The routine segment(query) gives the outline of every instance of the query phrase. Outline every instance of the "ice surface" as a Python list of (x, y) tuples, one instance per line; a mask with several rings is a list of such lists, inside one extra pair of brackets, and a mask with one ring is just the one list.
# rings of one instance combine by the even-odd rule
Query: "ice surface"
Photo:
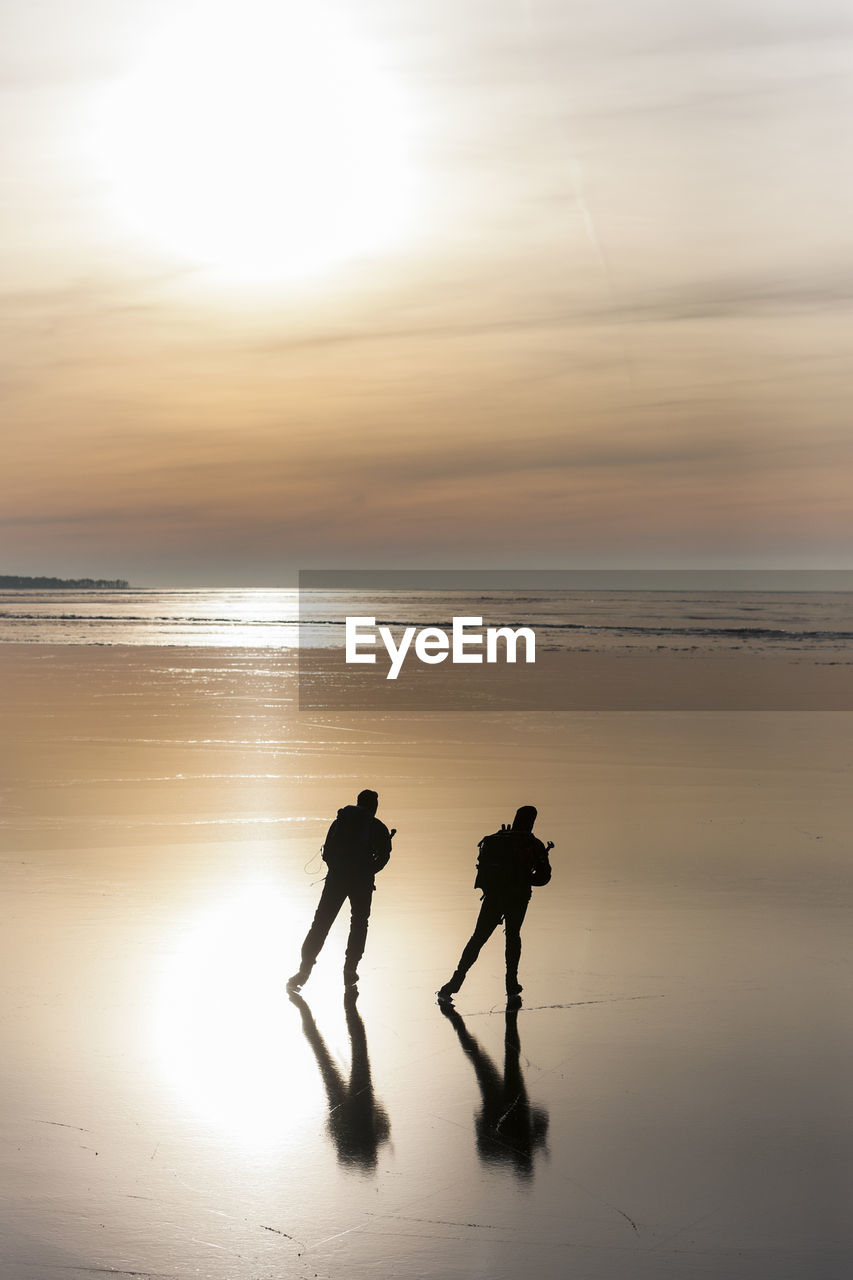
[[(223, 655), (111, 658), (33, 648), (2, 654), (7, 678), (2, 825), (4, 916), (0, 977), (5, 1079), (0, 1123), (2, 1275), (9, 1280), (107, 1274), (253, 1280), (287, 1277), (576, 1277), (588, 1280), (712, 1277), (716, 1280), (843, 1280), (853, 1265), (849, 1212), (853, 1103), (850, 1081), (850, 729), (847, 715), (298, 717), (245, 656), (222, 677)], [(346, 922), (339, 920), (299, 1000), (284, 991), (319, 893), (317, 848), (330, 816), (364, 784), (380, 790), (380, 815), (399, 829), (392, 861), (379, 878), (358, 998), (345, 1000), (341, 974)], [(506, 1013), (499, 935), (489, 943), (449, 1013), (434, 1001), (474, 923), (478, 897), (472, 886), (476, 841), (525, 801), (539, 805), (541, 836), (555, 840), (553, 883), (535, 893), (523, 931), (522, 1009)]]

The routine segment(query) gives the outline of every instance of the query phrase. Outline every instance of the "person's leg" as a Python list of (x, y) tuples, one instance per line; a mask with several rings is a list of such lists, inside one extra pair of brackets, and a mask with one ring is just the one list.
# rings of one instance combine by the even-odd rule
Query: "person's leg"
[(478, 957), (481, 949), (502, 919), (503, 913), (503, 904), (492, 896), (485, 894), (482, 901), (479, 914), (473, 934), (464, 948), (456, 969), (450, 980), (440, 990), (439, 995), (447, 997), (457, 992), (460, 988), (468, 971)]
[(519, 901), (513, 902), (507, 905), (504, 915), (506, 944), (505, 943), (506, 965), (506, 990), (508, 995), (518, 995), (522, 989), (518, 981), (518, 970), (521, 952), (521, 928), (530, 899), (529, 896)]
[(330, 872), (326, 878), (313, 921), (302, 945), (300, 969), (289, 981), (288, 985), (298, 988), (307, 980), (330, 929), (347, 895), (346, 886)]
[(371, 879), (365, 883), (351, 886), (348, 893), (351, 909), (351, 920), (348, 941), (345, 955), (344, 972), (345, 979), (351, 982), (357, 981), (357, 968), (364, 952), (374, 889), (374, 885)]

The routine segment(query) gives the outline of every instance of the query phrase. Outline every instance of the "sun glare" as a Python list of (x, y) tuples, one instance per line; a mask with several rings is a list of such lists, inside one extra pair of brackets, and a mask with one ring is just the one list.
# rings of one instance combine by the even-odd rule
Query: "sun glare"
[(399, 87), (373, 48), (335, 14), (285, 0), (207, 0), (166, 27), (132, 72), (101, 101), (93, 141), (104, 181), (122, 215), (146, 238), (188, 262), (207, 265), (234, 279), (270, 281), (319, 275), (352, 258), (388, 250), (412, 231), (414, 202), (409, 115)]
[(297, 1013), (289, 1006), (284, 993), (284, 977), (292, 961), (293, 937), (297, 935), (287, 898), (281, 886), (261, 880), (239, 887), (217, 907), (212, 907), (188, 924), (165, 966), (155, 1010), (154, 1040), (158, 1057), (172, 1086), (192, 1110), (247, 1149), (262, 1149), (281, 1143), (304, 1114), (309, 1101), (319, 1100), (322, 1092), (311, 1056), (304, 1045)]

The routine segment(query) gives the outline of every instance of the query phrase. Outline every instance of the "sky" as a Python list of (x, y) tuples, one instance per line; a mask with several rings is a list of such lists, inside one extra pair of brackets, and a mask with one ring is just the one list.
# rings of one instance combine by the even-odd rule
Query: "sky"
[(851, 392), (853, 14), (842, 0), (704, 0), (690, 7), (667, 0), (350, 0), (305, 6), (284, 1), (0, 0), (0, 138), (5, 192), (0, 211), (0, 387), (5, 458), (0, 474), (0, 573), (124, 577), (141, 586), (277, 586), (297, 568), (381, 566), (634, 567), (849, 567), (851, 547)]

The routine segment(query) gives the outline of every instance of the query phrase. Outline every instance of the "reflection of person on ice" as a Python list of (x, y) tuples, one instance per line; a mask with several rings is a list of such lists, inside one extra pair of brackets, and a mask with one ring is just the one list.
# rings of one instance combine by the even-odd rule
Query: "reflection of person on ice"
[(521, 928), (534, 886), (547, 884), (552, 876), (548, 854), (553, 844), (544, 845), (532, 832), (538, 811), (530, 805), (518, 809), (511, 827), (504, 826), (500, 831), (484, 838), (479, 845), (478, 869), (474, 887), (484, 890), (480, 911), (473, 934), (464, 949), (456, 969), (449, 981), (438, 991), (439, 1001), (448, 1002), (460, 989), (468, 971), (477, 958), (483, 945), (503, 920), (505, 930), (506, 960), (506, 993), (511, 1000), (517, 1000), (522, 990), (518, 980), (518, 969), (521, 951)]
[(466, 1027), (462, 1018), (449, 1000), (441, 1000), (440, 1006), (443, 1013), (453, 1025), (462, 1048), (474, 1067), (482, 1098), (482, 1110), (474, 1121), (478, 1152), (482, 1161), (488, 1164), (509, 1164), (520, 1177), (532, 1176), (535, 1150), (545, 1146), (549, 1120), (547, 1110), (530, 1105), (521, 1064), (521, 1048), (518, 1027), (518, 1007), (514, 1004), (505, 1011), (504, 1061), (502, 1074)]
[(376, 791), (364, 790), (357, 796), (357, 803), (340, 809), (327, 834), (322, 853), (329, 868), (315, 916), (302, 947), (300, 969), (287, 981), (289, 991), (298, 992), (307, 980), (331, 927), (346, 899), (350, 901), (351, 921), (344, 966), (344, 986), (354, 987), (358, 981), (357, 967), (364, 953), (376, 873), (385, 867), (390, 857), (392, 839), (396, 829), (389, 830), (376, 816), (378, 797)]
[(351, 1067), (347, 1081), (325, 1044), (306, 1001), (294, 991), (290, 991), (290, 1000), (300, 1011), (304, 1034), (314, 1053), (327, 1096), (329, 1108), (328, 1128), (342, 1165), (371, 1170), (377, 1166), (379, 1149), (390, 1137), (390, 1124), (387, 1113), (374, 1095), (365, 1029), (357, 1008), (358, 991), (349, 987), (344, 994), (344, 1008), (351, 1047)]

